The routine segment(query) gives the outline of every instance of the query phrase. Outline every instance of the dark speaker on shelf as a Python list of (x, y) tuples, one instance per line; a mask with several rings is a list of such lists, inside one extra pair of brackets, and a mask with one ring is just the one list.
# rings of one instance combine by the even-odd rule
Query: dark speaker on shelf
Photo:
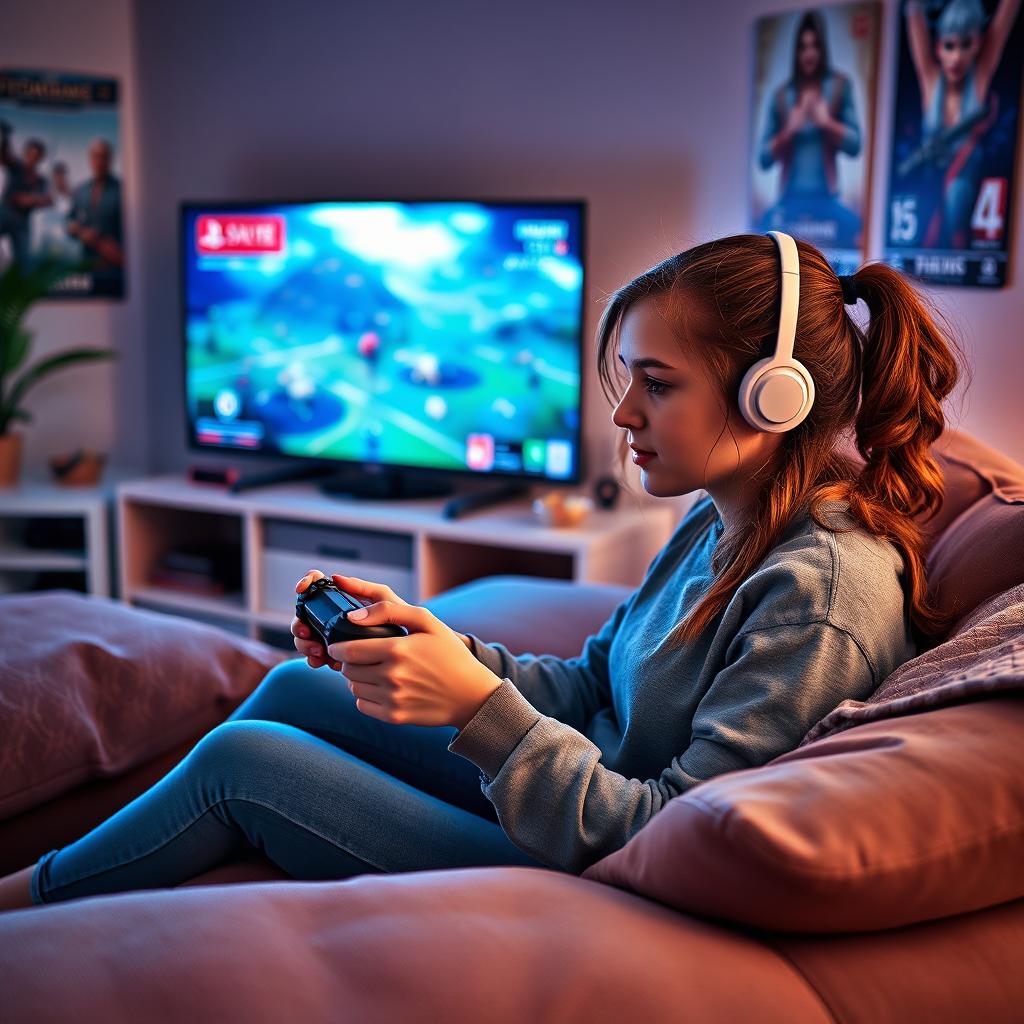
[(618, 482), (612, 476), (602, 476), (595, 481), (593, 487), (595, 502), (601, 509), (610, 509), (614, 507), (618, 500), (621, 488)]

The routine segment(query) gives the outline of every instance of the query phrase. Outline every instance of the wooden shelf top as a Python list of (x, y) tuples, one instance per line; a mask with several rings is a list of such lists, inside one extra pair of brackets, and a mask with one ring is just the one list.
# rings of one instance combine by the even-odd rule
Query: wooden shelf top
[(326, 496), (313, 483), (286, 483), (233, 494), (223, 486), (193, 483), (177, 473), (122, 482), (116, 490), (120, 501), (152, 504), (226, 514), (298, 520), (384, 531), (398, 531), (466, 542), (558, 551), (584, 551), (596, 540), (608, 541), (645, 523), (658, 532), (670, 529), (679, 516), (676, 505), (637, 501), (626, 494), (614, 510), (594, 509), (581, 528), (547, 528), (534, 517), (531, 498), (523, 498), (484, 508), (457, 519), (445, 519), (442, 513), (446, 498), (377, 501)]
[(94, 486), (74, 486), (58, 484), (52, 477), (42, 476), (37, 473), (25, 474), (16, 485), (0, 488), (0, 514), (17, 515), (73, 515), (104, 507), (111, 499), (119, 482), (129, 479), (136, 475), (127, 470), (113, 469), (105, 473), (102, 481)]

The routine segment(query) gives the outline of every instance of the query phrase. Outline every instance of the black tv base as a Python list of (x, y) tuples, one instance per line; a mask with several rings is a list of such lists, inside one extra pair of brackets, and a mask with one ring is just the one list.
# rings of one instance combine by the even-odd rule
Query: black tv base
[[(228, 487), (232, 493), (289, 481), (323, 478), (319, 484), (320, 492), (333, 497), (347, 497), (377, 500), (418, 499), (451, 495), (455, 489), (452, 481), (441, 476), (418, 475), (412, 472), (384, 467), (378, 469), (349, 472), (339, 471), (336, 466), (296, 465), (251, 474), (237, 478)], [(442, 515), (448, 519), (458, 518), (478, 509), (527, 494), (529, 489), (525, 482), (508, 481), (492, 486), (457, 494), (444, 504)]]
[(336, 465), (297, 465), (281, 467), (239, 477), (229, 485), (230, 492), (234, 493), (284, 482), (324, 478), (319, 485), (320, 491), (329, 495), (382, 500), (420, 498), (442, 496), (452, 493), (453, 485), (442, 477), (432, 478), (384, 467), (377, 470), (340, 471)]
[(309, 479), (338, 472), (335, 466), (327, 467), (316, 465), (304, 465), (298, 464), (274, 469), (238, 477), (228, 485), (229, 492), (236, 493), (258, 487), (291, 481)]
[(413, 499), (444, 496), (452, 493), (454, 489), (450, 481), (442, 477), (419, 476), (408, 471), (382, 467), (376, 470), (365, 470), (357, 472), (339, 472), (335, 469), (331, 476), (319, 484), (320, 491), (330, 496), (385, 500)]
[[(377, 473), (335, 475), (321, 482), (318, 488), (329, 496), (364, 498), (380, 500), (412, 499), (445, 496), (453, 493), (455, 489), (452, 482), (441, 477), (417, 476), (406, 471), (383, 469)], [(526, 494), (529, 490), (525, 483), (511, 481), (458, 494), (450, 498), (442, 508), (442, 516), (447, 519), (458, 518), (478, 509)]]
[[(417, 498), (442, 498), (455, 492), (454, 482), (441, 476), (418, 476), (410, 471), (382, 467), (376, 471), (339, 472), (337, 466), (310, 465), (282, 466), (239, 477), (228, 485), (231, 494), (293, 480), (307, 480), (324, 477), (319, 484), (320, 491), (333, 498), (362, 498), (379, 501), (395, 501)], [(456, 519), (476, 510), (528, 494), (529, 485), (516, 479), (502, 483), (465, 492), (444, 503), (441, 513), (445, 519)]]

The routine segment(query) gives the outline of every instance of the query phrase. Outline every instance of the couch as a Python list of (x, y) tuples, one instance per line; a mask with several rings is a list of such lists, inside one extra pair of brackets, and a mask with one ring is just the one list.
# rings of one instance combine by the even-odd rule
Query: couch
[[(1024, 1014), (1024, 523), (1024, 467), (961, 431), (947, 430), (934, 446), (948, 488), (942, 511), (925, 525), (932, 597), (957, 616), (947, 636), (899, 668), (864, 702), (846, 701), (810, 730), (796, 749), (762, 765), (712, 778), (672, 800), (623, 847), (576, 875), (551, 869), (495, 867), (373, 875), (323, 882), (292, 881), (257, 851), (174, 888), (129, 892), (0, 914), (2, 1020), (380, 1020), (808, 1022), (1019, 1022)], [(7, 872), (74, 838), (160, 777), (215, 723), (227, 716), (284, 653), (194, 624), (70, 594), (31, 595), (80, 629), (62, 648), (45, 635), (19, 664), (12, 653), (43, 609), (0, 598), (1, 697), (0, 732), (6, 748), (39, 692), (29, 665), (45, 649), (62, 669), (65, 703), (35, 717), (64, 723), (59, 741), (40, 726), (26, 731), (45, 747), (46, 770), (0, 791), (0, 845)], [(473, 581), (427, 602), (450, 625), (523, 651), (575, 655), (628, 590), (512, 576)], [(201, 681), (174, 702), (141, 668), (132, 644), (146, 642), (149, 655), (175, 630), (192, 630), (190, 645), (213, 670), (184, 666)], [(113, 677), (138, 698), (135, 716), (124, 715), (124, 700), (101, 699)], [(25, 750), (0, 763), (0, 780), (25, 769)]]

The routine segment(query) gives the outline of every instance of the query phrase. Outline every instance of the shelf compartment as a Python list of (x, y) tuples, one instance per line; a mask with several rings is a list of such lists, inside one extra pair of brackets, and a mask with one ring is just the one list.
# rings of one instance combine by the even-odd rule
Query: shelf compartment
[(294, 610), (296, 583), (312, 568), (318, 568), (326, 574), (338, 573), (387, 585), (406, 601), (414, 602), (418, 591), (415, 567), (414, 537), (407, 533), (369, 530), (353, 527), (270, 518), (261, 521), (262, 541), (258, 546), (260, 563), (257, 613), (288, 613), (289, 622)]
[[(151, 589), (156, 593), (173, 595), (180, 592), (157, 585), (152, 577), (166, 554), (173, 549), (199, 543), (214, 543), (230, 551), (237, 560), (244, 593), (246, 585), (243, 540), (243, 522), (241, 516), (150, 504), (129, 500), (122, 503), (120, 520), (122, 561), (122, 594), (129, 595), (138, 591)], [(183, 589), (180, 593), (189, 601), (225, 601), (230, 607), (235, 603), (230, 596), (193, 595)]]
[(234, 621), (248, 622), (251, 618), (244, 605), (244, 595), (240, 592), (236, 592), (214, 597), (194, 593), (184, 590), (177, 590), (152, 586), (139, 586), (131, 589), (126, 595), (126, 600), (132, 603), (151, 605), (161, 610), (180, 612), (196, 611), (198, 617), (209, 615)]
[(165, 614), (169, 614), (219, 628), (236, 635), (251, 639), (252, 628), (247, 618), (240, 618), (224, 613), (224, 608), (208, 609), (195, 604), (177, 606), (165, 603), (158, 594), (155, 600), (149, 600), (148, 594), (138, 594), (132, 596), (130, 603), (138, 607)]
[[(0, 594), (27, 593), (51, 589), (66, 589), (88, 593), (87, 580), (88, 571), (86, 567), (63, 569), (42, 569), (36, 565), (22, 568), (0, 568)], [(26, 577), (32, 578), (26, 583)]]
[(570, 580), (575, 578), (575, 558), (574, 553), (516, 548), (500, 545), (448, 540), (434, 537), (425, 539), (422, 548), (421, 592), (418, 601), (423, 602), (437, 594), (474, 579), (496, 575), (523, 575)]
[(0, 542), (0, 570), (85, 570), (87, 566), (87, 558), (84, 552), (24, 548)]

